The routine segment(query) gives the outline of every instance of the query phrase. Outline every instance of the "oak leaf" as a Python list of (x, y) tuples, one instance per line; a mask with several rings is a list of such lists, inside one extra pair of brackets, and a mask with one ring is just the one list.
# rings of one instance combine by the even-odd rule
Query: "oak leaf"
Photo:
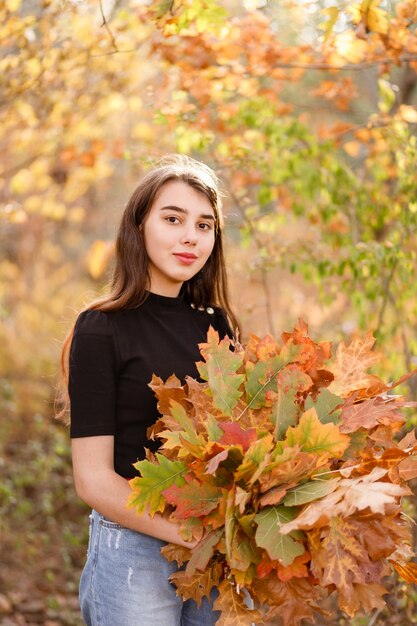
[(256, 544), (265, 549), (272, 560), (278, 560), (285, 566), (290, 565), (296, 557), (304, 553), (305, 549), (302, 544), (289, 534), (285, 535), (281, 533), (281, 528), (283, 524), (287, 524), (293, 518), (295, 514), (293, 509), (282, 506), (272, 506), (265, 508), (255, 516), (254, 520), (258, 527), (255, 536)]
[(311, 558), (310, 552), (306, 551), (305, 553), (295, 558), (293, 562), (289, 565), (285, 567), (279, 563), (277, 569), (277, 573), (279, 578), (282, 582), (286, 582), (292, 578), (303, 578), (308, 577), (309, 573), (307, 565)]
[(163, 491), (163, 495), (167, 502), (175, 507), (175, 511), (172, 514), (172, 519), (180, 520), (184, 520), (191, 517), (204, 517), (217, 507), (223, 494), (220, 488), (206, 481), (202, 482), (195, 479), (190, 479), (180, 487), (175, 483)]
[(377, 583), (354, 583), (348, 592), (340, 591), (338, 599), (339, 607), (351, 617), (352, 617), (359, 611), (369, 614), (375, 609), (385, 609), (386, 603), (382, 596), (388, 593), (387, 589), (382, 585)]
[(214, 406), (219, 409), (227, 416), (231, 416), (234, 408), (243, 391), (240, 387), (244, 379), (244, 374), (236, 374), (243, 361), (243, 356), (241, 352), (232, 352), (230, 349), (230, 341), (227, 337), (219, 342), (219, 336), (217, 332), (210, 327), (207, 338), (207, 343), (203, 344), (199, 344), (202, 356), (205, 358), (205, 362), (200, 362), (196, 364), (201, 377), (209, 383), (206, 393), (212, 395)]
[(307, 396), (305, 404), (305, 410), (312, 408), (314, 408), (321, 423), (325, 424), (329, 422), (338, 423), (339, 421), (339, 411), (336, 411), (336, 408), (343, 404), (343, 399), (332, 393), (326, 388), (321, 388), (314, 399), (309, 395)]
[(345, 397), (354, 391), (371, 387), (376, 387), (380, 392), (387, 388), (378, 377), (366, 373), (369, 368), (380, 360), (381, 355), (371, 352), (375, 342), (375, 339), (370, 331), (364, 337), (355, 336), (347, 346), (344, 342), (340, 343), (336, 351), (334, 362), (330, 368), (335, 377), (333, 382), (328, 387), (329, 391), (335, 395)]
[(164, 512), (166, 502), (163, 492), (168, 488), (175, 485), (177, 488), (185, 483), (184, 476), (187, 470), (186, 466), (180, 461), (171, 461), (158, 452), (155, 456), (157, 465), (147, 460), (137, 462), (134, 466), (140, 472), (141, 476), (135, 478), (130, 481), (132, 492), (129, 497), (127, 505), (141, 512), (148, 510), (151, 516), (158, 512)]
[(292, 345), (280, 354), (267, 360), (258, 360), (255, 365), (249, 361), (246, 365), (246, 381), (245, 386), (246, 396), (246, 400), (248, 408), (257, 409), (266, 405), (271, 406), (275, 395), (268, 396), (268, 392), (277, 392), (277, 375), (284, 367), (295, 359), (299, 352), (299, 349)]
[(313, 453), (318, 456), (323, 456), (327, 458), (342, 456), (345, 451), (349, 446), (350, 440), (348, 436), (341, 433), (339, 428), (333, 424), (322, 424), (318, 418), (317, 413), (313, 407), (302, 414), (298, 426), (288, 428), (286, 435), (285, 444), (292, 447), (298, 444), (302, 451)]
[(408, 481), (417, 477), (417, 455), (412, 455), (407, 458), (401, 461), (398, 466), (398, 470), (400, 478), (405, 481)]
[(406, 563), (400, 563), (396, 561), (390, 560), (390, 562), (399, 575), (407, 582), (417, 584), (417, 564), (412, 562)]
[(398, 510), (400, 497), (408, 494), (409, 490), (394, 484), (380, 481), (387, 473), (386, 469), (375, 467), (370, 474), (357, 478), (340, 480), (336, 490), (319, 500), (308, 505), (294, 520), (282, 525), (281, 532), (285, 534), (297, 529), (306, 530), (327, 525), (333, 517), (339, 516), (346, 517), (358, 511), (369, 509), (374, 513), (380, 513), (384, 515), (393, 509)]
[(289, 490), (284, 498), (283, 503), (286, 506), (297, 506), (305, 504), (323, 497), (334, 491), (337, 487), (340, 479), (336, 478), (331, 480), (314, 480), (306, 482)]
[(320, 610), (316, 603), (320, 596), (321, 591), (317, 586), (313, 587), (307, 579), (303, 578), (284, 582), (279, 580), (278, 576), (267, 576), (266, 578), (254, 580), (251, 588), (256, 598), (262, 603), (268, 604), (270, 608), (265, 617), (266, 620), (271, 620), (278, 615), (285, 626), (298, 626), (303, 619), (313, 620), (313, 610)]
[(216, 626), (247, 626), (250, 624), (264, 624), (263, 619), (259, 612), (248, 608), (248, 599), (238, 593), (236, 589), (228, 579), (223, 579), (219, 586), (219, 597), (214, 601), (213, 609), (221, 611), (220, 619), (216, 622)]
[(247, 429), (249, 430), (242, 429), (240, 425), (236, 422), (220, 422), (219, 425), (223, 432), (224, 433), (218, 442), (225, 445), (241, 446), (244, 453), (249, 449), (250, 445), (257, 440), (257, 432), (255, 428)]
[(252, 485), (257, 479), (259, 475), (269, 463), (269, 458), (268, 454), (273, 446), (273, 436), (269, 432), (266, 436), (252, 442), (246, 451), (241, 465), (237, 468), (234, 474), (236, 481), (243, 480), (247, 481), (249, 485)]
[(284, 437), (288, 427), (296, 424), (298, 416), (300, 412), (300, 404), (299, 399), (312, 387), (313, 383), (312, 379), (295, 364), (287, 366), (280, 371), (277, 376), (277, 397), (272, 416), (275, 426), (276, 439), (280, 439)]
[(177, 587), (177, 594), (185, 601), (192, 598), (199, 607), (204, 596), (210, 599), (210, 594), (213, 587), (217, 587), (223, 573), (223, 567), (220, 562), (216, 562), (203, 571), (195, 571), (191, 576), (184, 571), (177, 571), (168, 578)]
[(210, 532), (204, 536), (200, 542), (193, 548), (191, 557), (186, 567), (185, 571), (188, 576), (192, 576), (197, 570), (204, 571), (214, 553), (215, 549), (223, 534), (223, 529), (221, 528)]
[(379, 424), (389, 424), (393, 422), (402, 422), (405, 420), (398, 410), (403, 405), (401, 401), (389, 399), (385, 399), (378, 397), (374, 397), (365, 400), (359, 403), (347, 403), (343, 408), (341, 415), (340, 431), (343, 433), (350, 433), (361, 428), (368, 429), (373, 428)]
[(158, 401), (157, 407), (160, 414), (163, 415), (170, 413), (170, 404), (171, 400), (175, 400), (177, 402), (182, 404), (186, 397), (186, 394), (181, 382), (175, 375), (171, 375), (165, 382), (159, 377), (153, 374), (151, 381), (148, 385), (152, 390), (156, 396)]
[(363, 563), (369, 563), (368, 552), (355, 535), (354, 530), (348, 521), (338, 517), (332, 517), (327, 528), (322, 529), (320, 536), (320, 545), (314, 542), (310, 543), (311, 561), (311, 572), (319, 579), (322, 586), (335, 585), (339, 592), (349, 594), (352, 589), (353, 583), (367, 583), (364, 573), (359, 566)]
[(180, 567), (191, 558), (191, 549), (186, 547), (171, 543), (169, 543), (162, 547), (160, 551), (163, 556), (169, 561), (176, 561)]

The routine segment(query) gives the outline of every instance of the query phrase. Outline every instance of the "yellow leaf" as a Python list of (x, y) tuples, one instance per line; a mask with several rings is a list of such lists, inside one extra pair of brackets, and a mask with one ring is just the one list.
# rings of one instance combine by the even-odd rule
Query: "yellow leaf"
[(108, 262), (113, 250), (113, 244), (110, 242), (101, 240), (97, 240), (93, 242), (87, 257), (87, 268), (91, 276), (95, 279), (99, 279), (106, 270)]
[(329, 37), (339, 17), (340, 9), (334, 6), (321, 10), (320, 13), (324, 13), (328, 17), (328, 21), (319, 24), (319, 28), (324, 31), (324, 35), (325, 41)]
[(371, 4), (366, 14), (366, 24), (369, 30), (381, 34), (386, 34), (388, 31), (389, 23), (387, 17), (387, 13), (384, 9), (377, 8), (380, 3), (380, 0), (374, 0)]
[(326, 424), (322, 424), (318, 418), (315, 408), (311, 408), (302, 415), (297, 426), (288, 428), (285, 441), (286, 444), (291, 447), (299, 445), (302, 452), (311, 452), (320, 456), (334, 457), (338, 457), (342, 455), (348, 447), (350, 443), (350, 438), (346, 435), (342, 434), (337, 426), (331, 423)]
[(367, 43), (364, 41), (357, 38), (354, 33), (350, 31), (347, 31), (340, 34), (335, 41), (335, 47), (339, 55), (341, 56), (351, 63), (358, 63), (362, 61), (367, 51)]
[(6, 6), (7, 10), (11, 12), (15, 12), (19, 10), (21, 5), (21, 0), (6, 0)]
[(407, 105), (400, 105), (398, 113), (401, 119), (409, 123), (417, 123), (417, 108)]
[(13, 194), (23, 194), (27, 193), (32, 190), (33, 190), (34, 180), (32, 173), (29, 169), (24, 168), (19, 171), (14, 175), (10, 181), (10, 188)]
[(347, 154), (353, 158), (357, 157), (360, 154), (361, 146), (360, 142), (356, 141), (349, 141), (344, 144), (343, 143), (343, 148), (346, 152)]
[(35, 78), (39, 76), (42, 70), (42, 66), (40, 60), (37, 58), (31, 58), (26, 62), (25, 66), (28, 72), (31, 77)]

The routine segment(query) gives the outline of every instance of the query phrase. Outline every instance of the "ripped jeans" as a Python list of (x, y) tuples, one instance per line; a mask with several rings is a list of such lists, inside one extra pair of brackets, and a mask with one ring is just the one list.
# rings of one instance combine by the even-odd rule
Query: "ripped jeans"
[(199, 608), (193, 600), (182, 601), (176, 594), (176, 589), (168, 580), (169, 576), (178, 570), (176, 563), (167, 561), (159, 552), (165, 542), (147, 535), (128, 529), (108, 520), (94, 510), (90, 517), (90, 533), (87, 560), (80, 581), (80, 602), (83, 619), (87, 626), (174, 626), (214, 626), (221, 613), (212, 610), (212, 604), (217, 596), (217, 590), (213, 590), (210, 603), (205, 596)]

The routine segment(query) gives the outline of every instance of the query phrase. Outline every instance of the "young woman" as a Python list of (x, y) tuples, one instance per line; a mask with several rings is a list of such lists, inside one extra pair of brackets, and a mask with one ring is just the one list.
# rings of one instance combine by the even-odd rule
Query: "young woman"
[(68, 382), (74, 479), (77, 493), (92, 509), (87, 561), (80, 582), (80, 599), (83, 618), (88, 626), (212, 626), (220, 615), (211, 609), (214, 596), (199, 607), (192, 599), (182, 603), (168, 577), (177, 569), (159, 553), (167, 541), (191, 547), (181, 538), (177, 525), (160, 515), (152, 518), (125, 507), (131, 489), (127, 480), (137, 475), (132, 463), (145, 457), (145, 447), (155, 451), (157, 445), (146, 437), (147, 428), (158, 419), (155, 397), (148, 385), (154, 372), (164, 380), (172, 374), (183, 380), (186, 375), (198, 377), (195, 362), (201, 360), (198, 344), (205, 341), (209, 327), (214, 327), (222, 337), (236, 331), (237, 323), (228, 303), (226, 274), (223, 257), (221, 199), (216, 176), (208, 167), (187, 157), (175, 156), (164, 160), (144, 177), (128, 202), (122, 217), (116, 243), (116, 260), (110, 294), (92, 304), (80, 314), (63, 350), (63, 368), (69, 362)]

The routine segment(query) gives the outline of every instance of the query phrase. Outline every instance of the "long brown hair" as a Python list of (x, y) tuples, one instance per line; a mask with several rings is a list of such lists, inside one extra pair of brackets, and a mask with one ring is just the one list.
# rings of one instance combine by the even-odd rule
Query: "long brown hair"
[[(168, 182), (174, 180), (182, 181), (206, 197), (214, 210), (216, 236), (213, 250), (203, 269), (196, 275), (184, 283), (182, 288), (186, 299), (197, 306), (213, 305), (221, 307), (225, 311), (235, 335), (239, 333), (239, 325), (229, 303), (227, 280), (223, 249), (223, 229), (222, 194), (217, 176), (212, 169), (202, 163), (184, 155), (170, 155), (160, 160), (156, 166), (145, 175), (134, 191), (127, 203), (122, 216), (116, 240), (115, 255), (115, 264), (108, 294), (91, 302), (84, 310), (114, 311), (119, 309), (136, 308), (144, 302), (150, 282), (148, 257), (141, 226), (144, 222), (160, 189)], [(69, 405), (67, 386), (69, 365), (69, 356), (74, 329), (74, 325), (64, 341), (61, 356), (61, 377), (56, 398), (57, 417), (61, 418), (67, 413)]]

